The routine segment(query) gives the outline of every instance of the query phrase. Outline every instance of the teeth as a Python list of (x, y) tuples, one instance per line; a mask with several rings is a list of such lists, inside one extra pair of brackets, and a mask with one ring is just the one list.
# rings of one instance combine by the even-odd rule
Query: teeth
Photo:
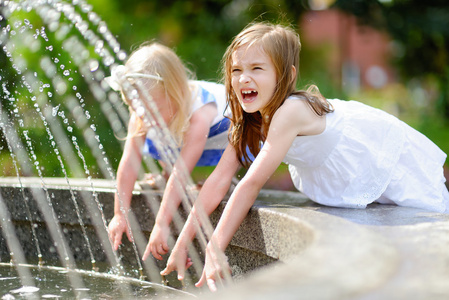
[(251, 91), (246, 90), (241, 92), (244, 94), (250, 94), (256, 91), (252, 90), (249, 90)]

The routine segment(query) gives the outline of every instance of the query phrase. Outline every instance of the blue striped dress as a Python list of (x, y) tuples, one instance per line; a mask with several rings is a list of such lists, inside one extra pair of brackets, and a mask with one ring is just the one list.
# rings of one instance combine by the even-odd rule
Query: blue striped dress
[[(203, 152), (196, 166), (213, 166), (217, 165), (228, 143), (228, 131), (230, 124), (230, 120), (225, 117), (228, 113), (226, 106), (225, 88), (223, 85), (215, 83), (203, 81), (190, 81), (189, 83), (192, 88), (192, 94), (194, 98), (192, 109), (192, 114), (197, 110), (209, 103), (215, 103), (217, 107), (218, 113), (211, 125), (209, 132), (207, 141)], [(148, 153), (153, 159), (161, 159), (161, 156), (158, 152), (152, 140), (147, 135), (145, 146), (144, 153)]]

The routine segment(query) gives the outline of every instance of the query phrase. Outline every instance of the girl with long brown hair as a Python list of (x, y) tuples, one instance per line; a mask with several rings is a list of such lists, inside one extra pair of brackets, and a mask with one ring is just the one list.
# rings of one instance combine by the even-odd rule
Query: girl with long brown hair
[[(264, 23), (256, 23), (249, 26), (236, 36), (224, 55), (224, 71), (227, 100), (232, 112), (230, 142), (215, 170), (204, 184), (181, 234), (178, 239), (163, 274), (167, 274), (174, 270), (178, 270), (178, 278), (183, 278), (185, 269), (193, 263), (187, 257), (187, 247), (195, 235), (194, 225), (201, 209), (209, 214), (216, 208), (225, 195), (231, 182), (232, 177), (241, 165), (249, 166), (248, 171), (235, 188), (207, 245), (204, 269), (197, 286), (207, 283), (211, 290), (216, 290), (216, 283), (228, 270), (223, 252), (247, 214), (264, 184), (282, 162), (287, 163), (294, 185), (312, 200), (323, 205), (353, 208), (364, 208), (374, 201), (448, 213), (449, 193), (444, 183), (443, 166), (447, 155), (424, 136), (393, 116), (358, 102), (324, 98), (314, 85), (306, 91), (296, 91), (296, 85), (299, 62), (300, 43), (298, 34), (289, 27)], [(253, 161), (245, 153), (247, 146), (255, 157)]]

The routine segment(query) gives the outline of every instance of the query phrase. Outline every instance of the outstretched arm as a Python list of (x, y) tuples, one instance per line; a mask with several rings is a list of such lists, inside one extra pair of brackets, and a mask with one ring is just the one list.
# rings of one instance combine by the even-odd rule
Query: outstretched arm
[(191, 116), (189, 127), (184, 137), (183, 146), (180, 152), (180, 158), (175, 164), (167, 183), (159, 211), (145, 252), (143, 256), (143, 261), (151, 254), (156, 258), (161, 260), (163, 255), (169, 251), (168, 243), (169, 227), (175, 212), (179, 206), (182, 199), (180, 194), (181, 186), (186, 186), (185, 175), (190, 175), (204, 150), (211, 123), (217, 114), (217, 108), (212, 102), (200, 108)]
[(191, 264), (187, 257), (187, 250), (189, 245), (195, 237), (198, 226), (201, 224), (202, 216), (209, 216), (217, 207), (226, 194), (232, 181), (234, 175), (240, 167), (240, 164), (236, 157), (235, 149), (229, 144), (215, 169), (205, 182), (182, 230), (177, 240), (173, 250), (168, 260), (166, 268), (160, 274), (167, 275), (173, 271), (177, 270), (179, 280), (183, 280), (185, 270)]
[[(136, 181), (141, 164), (142, 155), (141, 150), (145, 136), (135, 136), (127, 139), (125, 143), (124, 151), (118, 167), (117, 176), (117, 191), (114, 198), (114, 216), (108, 226), (108, 233), (114, 249), (117, 250), (121, 242), (123, 233), (126, 232), (129, 240), (132, 241), (132, 236), (127, 227), (128, 227), (126, 220), (128, 211), (130, 207), (134, 185)], [(130, 119), (128, 127), (128, 133), (132, 134), (136, 132), (136, 117), (134, 113)]]
[(297, 101), (295, 102), (287, 101), (276, 113), (271, 123), (267, 138), (260, 152), (246, 174), (234, 190), (224, 210), (210, 241), (207, 246), (205, 263), (202, 275), (196, 286), (199, 287), (206, 283), (212, 291), (216, 290), (215, 281), (224, 275), (219, 259), (250, 209), (262, 187), (281, 163), (297, 135), (302, 134), (313, 134), (324, 120), (320, 117), (314, 115), (304, 103)]

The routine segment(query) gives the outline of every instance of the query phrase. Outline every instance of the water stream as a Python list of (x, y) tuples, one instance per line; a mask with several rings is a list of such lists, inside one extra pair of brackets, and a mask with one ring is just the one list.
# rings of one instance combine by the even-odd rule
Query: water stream
[[(126, 60), (127, 56), (107, 26), (85, 1), (38, 0), (24, 1), (12, 1), (0, 0), (0, 57), (2, 65), (0, 72), (0, 149), (2, 153), (9, 153), (9, 160), (0, 161), (5, 167), (4, 172), (17, 177), (22, 189), (24, 209), (30, 224), (37, 255), (30, 260), (36, 260), (38, 267), (43, 267), (41, 244), (35, 230), (39, 225), (33, 221), (36, 212), (30, 210), (29, 197), (25, 193), (20, 179), (32, 176), (40, 178), (41, 189), (32, 189), (32, 200), (37, 202), (39, 210), (50, 234), (59, 258), (59, 263), (67, 272), (71, 290), (79, 297), (88, 296), (91, 288), (86, 288), (82, 273), (69, 271), (78, 269), (74, 254), (68, 245), (54, 205), (56, 198), (47, 190), (46, 177), (62, 176), (69, 189), (71, 199), (90, 259), (92, 272), (97, 272), (98, 265), (91, 245), (98, 242), (89, 239), (83, 219), (83, 212), (80, 205), (86, 209), (110, 266), (110, 272), (123, 277), (125, 268), (121, 264), (120, 254), (112, 249), (107, 236), (107, 220), (93, 182), (93, 178), (103, 178), (115, 181), (115, 170), (109, 156), (109, 148), (123, 147), (120, 137), (126, 137), (126, 126), (129, 116), (127, 108), (122, 102), (119, 94), (111, 90), (104, 80), (112, 68)], [(123, 91), (132, 101), (132, 107), (143, 120), (152, 127), (152, 136), (165, 164), (171, 170), (179, 154), (176, 145), (151, 98), (138, 80), (134, 85), (123, 79)], [(9, 215), (5, 199), (0, 196), (1, 223), (4, 236), (11, 254), (9, 267), (14, 266), (15, 274), (5, 278), (19, 278), (23, 287), (36, 287), (34, 272), (22, 251)], [(127, 223), (134, 239), (132, 246), (140, 280), (161, 281), (158, 269), (152, 259), (142, 263), (140, 258), (148, 240), (142, 233), (134, 215), (130, 213)], [(188, 172), (184, 172), (178, 183), (183, 195), (183, 206), (188, 212), (197, 194)], [(90, 187), (91, 194), (75, 193), (71, 185), (71, 178), (84, 178)], [(117, 286), (123, 298), (132, 293), (132, 288), (122, 283)], [(198, 253), (190, 251), (198, 275), (202, 269)], [(154, 162), (147, 159), (144, 169), (153, 173), (160, 172)], [(212, 228), (210, 224), (199, 238), (204, 248)], [(174, 224), (179, 230), (182, 226), (182, 219), (175, 215)], [(13, 290), (20, 294), (21, 289), (9, 289), (8, 293)], [(54, 162), (49, 169), (48, 161)], [(203, 224), (209, 220), (204, 216)], [(99, 132), (106, 133), (103, 137)]]

